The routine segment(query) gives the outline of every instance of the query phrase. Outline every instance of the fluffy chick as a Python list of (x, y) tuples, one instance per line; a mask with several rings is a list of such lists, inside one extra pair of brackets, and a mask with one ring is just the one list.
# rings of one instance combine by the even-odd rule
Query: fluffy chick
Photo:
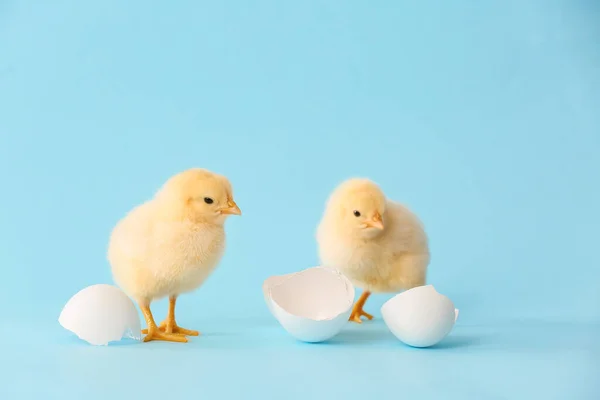
[(363, 306), (371, 293), (392, 293), (424, 285), (430, 258), (427, 235), (421, 222), (408, 208), (387, 198), (377, 184), (367, 179), (353, 178), (344, 182), (334, 190), (327, 203), (316, 234), (321, 265), (335, 268), (348, 277), (353, 284), (363, 289), (363, 293), (354, 306), (350, 320), (361, 324), (362, 315), (372, 320), (373, 316), (365, 312)]
[[(136, 300), (144, 315), (147, 325), (144, 341), (157, 340), (187, 342), (185, 335), (197, 336), (199, 332), (179, 327), (175, 320), (175, 307), (178, 296), (195, 290), (209, 277), (221, 259), (225, 248), (224, 223), (228, 215), (242, 215), (234, 200), (231, 185), (226, 177), (203, 169), (195, 168), (180, 173), (170, 178), (152, 199), (136, 207), (117, 223), (111, 234), (108, 249), (108, 258), (115, 282), (131, 297)], [(168, 318), (158, 327), (150, 310), (151, 301), (169, 296)]]

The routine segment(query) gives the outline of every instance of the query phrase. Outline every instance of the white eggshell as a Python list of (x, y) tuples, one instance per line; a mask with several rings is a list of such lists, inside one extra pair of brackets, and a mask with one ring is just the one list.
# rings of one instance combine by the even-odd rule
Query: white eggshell
[(408, 345), (415, 347), (429, 347), (439, 342), (451, 332), (459, 313), (449, 298), (437, 292), (432, 285), (425, 285), (408, 290), (393, 297), (382, 306), (381, 311), (384, 321), (392, 333), (401, 341)]
[(354, 287), (346, 277), (336, 270), (323, 267), (313, 267), (299, 272), (282, 276), (275, 276), (266, 280), (263, 285), (263, 291), (268, 308), (287, 332), (297, 339), (306, 342), (321, 342), (329, 339), (338, 334), (347, 322), (350, 315), (355, 293)]
[(125, 337), (141, 340), (141, 329), (139, 317), (134, 304), (129, 297), (117, 287), (104, 284), (98, 284), (82, 289), (71, 298), (64, 307), (59, 317), (59, 323), (66, 329), (72, 332), (82, 339), (93, 345), (106, 345), (112, 341), (118, 341)]

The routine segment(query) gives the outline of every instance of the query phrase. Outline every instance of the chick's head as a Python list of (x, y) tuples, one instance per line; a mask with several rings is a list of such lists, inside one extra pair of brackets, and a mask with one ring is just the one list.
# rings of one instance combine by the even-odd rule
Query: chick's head
[(384, 219), (386, 208), (386, 198), (384, 194), (377, 184), (367, 179), (357, 178), (353, 178), (343, 183), (335, 190), (330, 199), (328, 206), (328, 212), (333, 214), (336, 219), (336, 224), (345, 232), (350, 235), (366, 238), (374, 237), (380, 234), (385, 228), (385, 223)]
[(229, 215), (241, 215), (241, 211), (234, 200), (231, 182), (224, 176), (204, 169), (194, 168), (180, 173), (169, 179), (157, 195), (156, 199), (167, 207), (180, 217), (188, 219), (194, 222), (203, 222), (222, 225)]

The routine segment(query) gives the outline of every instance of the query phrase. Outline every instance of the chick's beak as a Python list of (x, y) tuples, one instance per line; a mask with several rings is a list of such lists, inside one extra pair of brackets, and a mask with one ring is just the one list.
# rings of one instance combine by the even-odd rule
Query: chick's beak
[(234, 215), (241, 215), (241, 210), (233, 200), (229, 200), (227, 204), (228, 207), (221, 209), (221, 214)]
[(382, 218), (379, 212), (376, 212), (372, 218), (371, 220), (366, 221), (366, 225), (369, 227), (376, 228), (382, 230), (384, 229), (384, 225), (382, 219)]

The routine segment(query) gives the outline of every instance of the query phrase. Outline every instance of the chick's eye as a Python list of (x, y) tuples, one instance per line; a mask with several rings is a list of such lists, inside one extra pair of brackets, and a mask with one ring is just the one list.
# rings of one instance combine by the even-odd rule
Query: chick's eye
[(214, 202), (212, 198), (206, 197), (205, 196), (204, 201), (207, 204), (212, 204)]
[(353, 213), (355, 217), (360, 217), (361, 213), (359, 211), (355, 210)]

